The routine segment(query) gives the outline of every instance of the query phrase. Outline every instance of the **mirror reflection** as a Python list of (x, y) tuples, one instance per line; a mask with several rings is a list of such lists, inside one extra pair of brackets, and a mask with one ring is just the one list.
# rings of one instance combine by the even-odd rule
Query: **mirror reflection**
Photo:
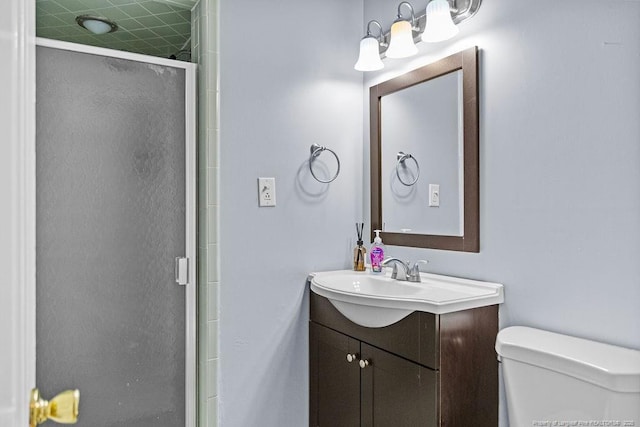
[(385, 231), (394, 232), (460, 236), (464, 235), (463, 170), (463, 120), (462, 71), (458, 70), (388, 95), (381, 98), (382, 185), (382, 212)]

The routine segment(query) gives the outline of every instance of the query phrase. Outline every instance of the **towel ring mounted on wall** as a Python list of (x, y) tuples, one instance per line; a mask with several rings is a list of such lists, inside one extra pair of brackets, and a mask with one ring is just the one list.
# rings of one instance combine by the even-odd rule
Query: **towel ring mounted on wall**
[[(415, 157), (410, 154), (407, 154), (401, 151), (397, 153), (396, 174), (398, 179), (403, 185), (408, 186), (413, 186), (418, 181), (420, 174), (420, 168), (418, 163)], [(407, 167), (404, 162), (408, 159), (412, 159), (415, 163), (417, 172), (415, 179), (411, 182), (405, 182), (401, 177), (399, 169), (402, 164), (403, 167)]]
[[(340, 161), (336, 153), (332, 150), (326, 147), (316, 144), (312, 144), (310, 148), (309, 169), (313, 177), (318, 181), (322, 183), (330, 183), (334, 181), (338, 177), (340, 170)], [(331, 153), (335, 157), (337, 164), (337, 169), (335, 175), (331, 179), (327, 180), (323, 180), (318, 178), (315, 174), (313, 170), (313, 163), (316, 158), (320, 156), (323, 151), (327, 151)]]

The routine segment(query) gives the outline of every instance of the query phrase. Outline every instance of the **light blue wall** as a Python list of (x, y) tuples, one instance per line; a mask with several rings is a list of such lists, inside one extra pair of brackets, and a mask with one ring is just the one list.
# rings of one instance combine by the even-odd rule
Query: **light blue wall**
[[(526, 324), (640, 349), (640, 141), (640, 2), (631, 1), (544, 1), (485, 1), (476, 17), (460, 25), (461, 32), (454, 42), (431, 46), (420, 43), (421, 53), (416, 60), (385, 60), (385, 73), (367, 77), (366, 88), (393, 75), (476, 44), (480, 50), (481, 253), (472, 254), (393, 247), (387, 252), (413, 258), (428, 258), (430, 271), (503, 282), (507, 299), (501, 311), (503, 325)], [(374, 19), (379, 10), (369, 4), (389, 2), (382, 0), (367, 0), (364, 17)], [(366, 142), (369, 130), (365, 122)]]
[[(220, 170), (220, 246), (221, 250), (219, 406), (221, 425), (231, 427), (264, 427), (305, 426), (308, 422), (308, 313), (306, 278), (311, 271), (348, 268), (355, 230), (354, 222), (362, 220), (362, 75), (352, 69), (362, 28), (362, 2), (335, 0), (283, 0), (272, 2), (253, 0), (220, 0)], [(340, 156), (342, 170), (337, 180), (328, 186), (314, 182), (306, 168), (310, 145), (315, 142), (333, 148)], [(276, 177), (277, 207), (257, 208), (257, 177)], [(323, 154), (321, 159), (331, 171), (336, 166)]]
[[(397, 2), (374, 0), (339, 1), (283, 0), (276, 3), (253, 0), (221, 0), (220, 31), (220, 244), (221, 250), (220, 321), (220, 413), (222, 426), (302, 426), (307, 423), (308, 395), (307, 313), (305, 278), (309, 271), (349, 267), (355, 221), (368, 216), (368, 86), (476, 44), (480, 49), (481, 249), (479, 255), (389, 246), (389, 255), (429, 259), (432, 272), (504, 283), (506, 300), (501, 310), (501, 325), (524, 324), (640, 349), (640, 154), (640, 3), (636, 1), (563, 1), (485, 0), (477, 16), (460, 26), (461, 32), (455, 41), (429, 47), (421, 44), (417, 59), (385, 61), (385, 71), (366, 75), (363, 91), (362, 74), (352, 71), (358, 42), (368, 19), (379, 19), (387, 29), (394, 17)], [(334, 148), (341, 155), (342, 171), (337, 181), (326, 188), (313, 182), (305, 168), (309, 145), (315, 142)], [(278, 207), (258, 209), (256, 177), (276, 176)], [(426, 0), (413, 2), (416, 9), (425, 7)]]
[[(485, 0), (475, 18), (460, 25), (461, 32), (454, 41), (430, 46), (421, 43), (419, 57), (409, 60), (385, 61), (385, 71), (365, 77), (365, 91), (371, 85), (473, 45), (479, 46), (480, 104), (481, 240), (481, 253), (469, 254), (432, 250), (388, 247), (388, 255), (430, 260), (429, 272), (500, 282), (505, 285), (505, 303), (500, 309), (501, 326), (527, 325), (640, 349), (640, 71), (640, 1), (565, 1)], [(395, 9), (387, 0), (366, 0), (365, 19), (386, 19), (385, 28), (390, 25)], [(413, 3), (416, 8), (425, 8), (425, 0)], [(366, 143), (368, 139), (368, 117), (364, 129)], [(364, 204), (369, 212), (369, 197)]]

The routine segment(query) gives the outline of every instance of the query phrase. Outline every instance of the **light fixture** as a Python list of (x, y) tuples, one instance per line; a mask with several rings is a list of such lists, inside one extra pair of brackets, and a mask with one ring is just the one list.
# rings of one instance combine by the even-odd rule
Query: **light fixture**
[[(384, 66), (380, 58), (380, 43), (384, 44), (383, 30), (381, 25), (377, 20), (372, 20), (367, 25), (367, 32), (365, 37), (360, 41), (360, 47), (359, 56), (354, 68), (359, 71), (372, 71), (382, 69)], [(376, 24), (379, 28), (379, 33), (378, 37), (374, 37), (371, 33), (370, 28), (371, 24)]]
[[(418, 50), (415, 44), (417, 42), (436, 42), (450, 39), (458, 33), (458, 24), (472, 17), (477, 13), (482, 0), (430, 0), (423, 15), (415, 17), (412, 5), (405, 0), (398, 5), (397, 17), (389, 32), (385, 33), (377, 21), (370, 21), (367, 26), (367, 35), (361, 40), (359, 57), (354, 68), (360, 71), (369, 71), (381, 69), (385, 65), (380, 62), (380, 56), (392, 58), (405, 58), (416, 54)], [(369, 27), (373, 22), (380, 27), (380, 34), (376, 39), (371, 35)], [(402, 5), (408, 7), (411, 13), (411, 21), (403, 18), (401, 12)], [(380, 52), (376, 57), (373, 53), (376, 48)]]
[(425, 31), (422, 33), (421, 40), (425, 42), (438, 42), (450, 39), (456, 35), (459, 31), (458, 27), (454, 23), (451, 15), (450, 6), (448, 0), (433, 0), (427, 5), (426, 12), (426, 20)]
[[(413, 30), (415, 26), (415, 16), (413, 8), (410, 3), (403, 1), (398, 6), (397, 18), (391, 27), (390, 34), (389, 48), (386, 52), (386, 56), (390, 58), (403, 58), (415, 55), (419, 51), (415, 45), (413, 35)], [(411, 14), (411, 22), (403, 18), (401, 12), (401, 8), (404, 4), (409, 7)]]
[(118, 29), (118, 25), (114, 22), (106, 18), (88, 15), (81, 15), (76, 17), (76, 22), (82, 27), (86, 29), (92, 33), (99, 35), (113, 32)]

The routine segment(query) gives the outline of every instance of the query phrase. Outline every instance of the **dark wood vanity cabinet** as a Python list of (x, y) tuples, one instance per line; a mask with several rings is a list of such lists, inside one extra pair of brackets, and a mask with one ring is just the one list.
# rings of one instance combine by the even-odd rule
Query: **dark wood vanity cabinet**
[(353, 323), (337, 311), (327, 299), (310, 292), (310, 426), (315, 427), (437, 427), (495, 427), (498, 423), (498, 368), (494, 345), (498, 328), (497, 305), (439, 315), (429, 313), (415, 312), (395, 324), (381, 328), (366, 328)]
[(310, 426), (327, 426), (344, 427), (360, 425), (360, 375), (358, 361), (354, 360), (350, 363), (346, 360), (347, 354), (360, 354), (360, 342), (345, 335), (311, 322), (310, 329), (311, 370), (310, 385), (311, 390), (315, 390), (315, 398), (311, 399), (312, 404)]
[[(424, 367), (315, 323), (310, 323), (312, 362), (311, 388), (316, 391), (312, 400), (310, 425), (315, 426), (349, 427), (358, 426), (435, 426), (436, 371)], [(373, 361), (370, 366), (360, 367), (359, 360)], [(347, 359), (347, 355), (353, 355), (351, 363)]]

